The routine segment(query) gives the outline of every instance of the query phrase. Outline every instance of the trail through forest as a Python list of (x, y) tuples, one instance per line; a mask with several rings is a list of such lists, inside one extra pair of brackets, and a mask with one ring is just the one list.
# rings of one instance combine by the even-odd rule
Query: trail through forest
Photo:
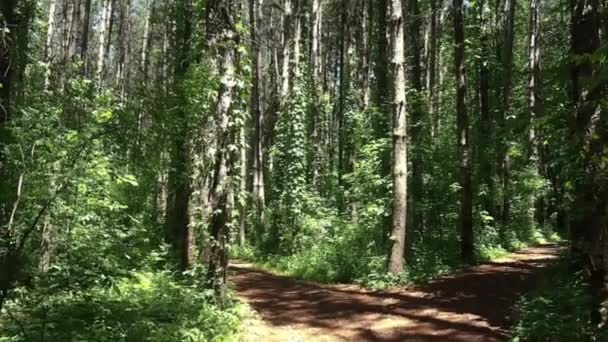
[(324, 285), (287, 278), (254, 269), (250, 264), (237, 263), (231, 266), (231, 279), (239, 296), (250, 304), (261, 316), (264, 327), (256, 338), (266, 341), (449, 341), (503, 341), (508, 339), (508, 332), (512, 319), (512, 308), (521, 295), (532, 288), (545, 267), (553, 262), (559, 254), (559, 247), (554, 245), (542, 245), (511, 254), (507, 257), (480, 265), (439, 279), (427, 285), (403, 289), (381, 291), (365, 290), (353, 285)]

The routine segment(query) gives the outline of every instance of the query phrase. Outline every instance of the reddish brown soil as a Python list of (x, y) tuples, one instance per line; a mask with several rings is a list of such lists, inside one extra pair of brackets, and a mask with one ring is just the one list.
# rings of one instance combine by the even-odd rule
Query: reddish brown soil
[[(285, 341), (289, 340), (322, 341), (508, 341), (508, 331), (512, 321), (512, 309), (515, 302), (534, 285), (543, 267), (551, 263), (558, 255), (559, 248), (551, 244), (524, 250), (497, 261), (484, 264), (437, 280), (425, 286), (382, 291), (365, 290), (352, 285), (322, 285), (278, 276), (254, 269), (248, 264), (236, 264), (231, 267), (231, 279), (234, 284), (238, 295), (260, 314), (265, 326), (277, 330), (266, 337), (255, 338), (261, 341)], [(300, 337), (292, 339), (276, 331), (289, 331)]]

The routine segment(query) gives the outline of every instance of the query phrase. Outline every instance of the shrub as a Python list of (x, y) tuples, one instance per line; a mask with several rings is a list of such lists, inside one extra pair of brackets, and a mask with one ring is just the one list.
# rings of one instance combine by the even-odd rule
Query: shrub
[(573, 274), (568, 259), (564, 259), (561, 263), (549, 271), (539, 289), (522, 299), (517, 306), (518, 318), (513, 330), (513, 341), (608, 341), (608, 329), (601, 329), (593, 325), (590, 320), (591, 299), (589, 295), (588, 285), (584, 282), (581, 274)]
[(29, 341), (33, 340), (56, 341), (189, 341), (193, 342), (206, 341), (227, 341), (232, 339), (244, 313), (245, 307), (235, 301), (230, 302), (229, 307), (221, 309), (213, 303), (212, 293), (173, 279), (168, 272), (141, 272), (120, 280), (108, 287), (95, 287), (87, 291), (64, 291), (50, 288), (31, 293), (24, 289), (20, 289), (16, 298), (8, 304), (6, 311), (11, 315), (4, 315), (0, 321), (0, 341)]

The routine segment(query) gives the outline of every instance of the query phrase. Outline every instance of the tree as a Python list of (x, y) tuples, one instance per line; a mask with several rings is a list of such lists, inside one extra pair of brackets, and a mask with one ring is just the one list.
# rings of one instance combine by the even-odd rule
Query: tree
[(113, 8), (114, 0), (102, 0), (102, 5), (100, 19), (100, 25), (99, 48), (97, 58), (97, 69), (96, 73), (98, 82), (102, 82), (104, 77), (106, 56), (107, 52), (107, 45), (105, 45), (111, 41), (111, 28)]
[(391, 46), (391, 54), (390, 65), (392, 89), (392, 109), (393, 129), (392, 133), (393, 155), (392, 178), (393, 185), (391, 238), (392, 242), (388, 265), (389, 273), (397, 274), (402, 271), (405, 263), (404, 257), (406, 228), (407, 198), (407, 121), (406, 99), (405, 68), (404, 26), (402, 5), (400, 0), (391, 0), (387, 24), (389, 31)]
[(253, 161), (253, 198), (255, 210), (258, 210), (257, 215), (262, 215), (263, 208), (265, 204), (265, 180), (264, 173), (265, 165), (264, 148), (263, 144), (264, 140), (264, 117), (261, 108), (261, 94), (260, 83), (262, 67), (261, 54), (262, 37), (260, 33), (259, 23), (261, 24), (263, 16), (262, 10), (263, 0), (249, 0), (249, 12), (251, 24), (251, 33), (252, 67), (253, 71), (252, 78), (251, 107), (253, 124), (254, 128), (252, 135)]
[(209, 284), (213, 289), (218, 300), (222, 303), (226, 300), (227, 282), (226, 276), (228, 264), (229, 222), (229, 213), (228, 198), (230, 191), (230, 180), (231, 174), (234, 170), (234, 159), (230, 154), (230, 148), (236, 143), (235, 134), (228, 124), (234, 120), (234, 102), (237, 95), (235, 89), (237, 78), (236, 70), (238, 65), (238, 48), (239, 34), (235, 26), (240, 14), (238, 12), (238, 2), (234, 0), (213, 0), (208, 3), (207, 24), (208, 29), (207, 33), (209, 48), (215, 61), (219, 67), (219, 75), (221, 82), (215, 107), (214, 119), (217, 123), (215, 131), (218, 144), (214, 160), (214, 168), (210, 194), (212, 214), (209, 224), (209, 230), (211, 241), (211, 251), (207, 274)]
[[(15, 30), (16, 24), (15, 11), (17, 3), (15, 0), (3, 1), (0, 7), (0, 27), (2, 30), (0, 37), (0, 131), (3, 132), (0, 138), (0, 194), (0, 240), (3, 246), (10, 240), (9, 231), (7, 228), (14, 198), (15, 185), (13, 183), (13, 179), (11, 170), (6, 169), (7, 162), (4, 150), (7, 136), (6, 126), (11, 118), (12, 114), (12, 91), (11, 83), (14, 71), (13, 62), (13, 57), (16, 53), (13, 49), (15, 36), (11, 33)], [(0, 278), (0, 309), (2, 308), (5, 299), (12, 284), (15, 269), (14, 261), (9, 251), (0, 252), (0, 267), (4, 270)]]
[(608, 228), (606, 218), (608, 214), (608, 185), (605, 176), (605, 168), (600, 161), (605, 155), (605, 147), (608, 142), (608, 132), (605, 122), (595, 120), (603, 115), (600, 102), (608, 87), (604, 84), (593, 82), (598, 76), (598, 67), (591, 57), (599, 51), (600, 42), (599, 0), (578, 0), (572, 2), (571, 33), (571, 52), (574, 58), (571, 68), (572, 96), (575, 112), (572, 122), (573, 144), (580, 156), (578, 162), (579, 173), (576, 177), (574, 211), (572, 215), (571, 230), (572, 247), (580, 266), (588, 273), (593, 303), (592, 321), (597, 324), (605, 324), (608, 318), (603, 313), (606, 309), (606, 302), (608, 296), (608, 240), (604, 237)]
[(178, 38), (177, 45), (177, 58), (174, 69), (176, 102), (175, 115), (175, 130), (169, 175), (168, 187), (167, 209), (165, 225), (167, 241), (172, 245), (181, 269), (186, 269), (191, 266), (196, 255), (193, 251), (194, 245), (194, 235), (191, 229), (188, 214), (191, 190), (190, 183), (190, 158), (188, 141), (189, 127), (185, 110), (184, 85), (185, 78), (191, 62), (190, 54), (192, 31), (192, 6), (190, 0), (180, 0), (175, 8), (177, 26), (176, 37)]
[(467, 111), (466, 100), (465, 43), (464, 31), (463, 8), (463, 4), (462, 0), (453, 0), (454, 50), (454, 62), (456, 82), (456, 111), (457, 133), (457, 142), (459, 158), (460, 188), (461, 199), (460, 207), (461, 257), (466, 262), (472, 262), (474, 257), (473, 214), (472, 198), (471, 165), (471, 160), (469, 140), (469, 119)]
[(511, 162), (509, 152), (508, 138), (510, 131), (509, 119), (508, 118), (511, 108), (511, 96), (512, 86), (514, 34), (515, 8), (515, 0), (505, 0), (504, 5), (504, 10), (501, 17), (504, 18), (502, 29), (501, 45), (498, 48), (500, 60), (502, 68), (501, 78), (502, 84), (500, 85), (501, 105), (500, 109), (501, 113), (498, 118), (498, 121), (502, 137), (499, 141), (498, 152), (498, 168), (502, 183), (502, 202), (500, 205), (500, 220), (503, 224), (507, 224), (510, 218), (511, 198), (510, 189), (511, 167)]

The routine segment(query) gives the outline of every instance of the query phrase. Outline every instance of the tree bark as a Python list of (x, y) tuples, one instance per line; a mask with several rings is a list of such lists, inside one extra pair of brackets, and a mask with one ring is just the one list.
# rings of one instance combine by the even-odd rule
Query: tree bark
[(0, 38), (0, 129), (4, 133), (0, 135), (0, 228), (0, 268), (2, 271), (0, 274), (0, 311), (11, 288), (17, 266), (11, 252), (13, 248), (10, 243), (12, 238), (8, 229), (4, 229), (9, 220), (11, 210), (11, 206), (14, 201), (14, 192), (13, 178), (10, 171), (6, 167), (4, 148), (6, 143), (9, 138), (4, 132), (4, 127), (11, 118), (12, 112), (12, 92), (11, 83), (14, 71), (14, 56), (18, 56), (18, 52), (13, 50), (16, 45), (14, 40), (15, 36), (14, 34), (17, 23), (15, 9), (17, 4), (17, 0), (10, 0), (0, 3), (0, 31), (5, 32), (4, 29), (8, 28), (9, 36)]
[[(389, 63), (388, 53), (387, 26), (388, 18), (387, 9), (388, 7), (387, 0), (377, 0), (377, 16), (376, 20), (377, 24), (375, 40), (375, 58), (377, 58), (375, 65), (375, 73), (376, 79), (374, 95), (375, 102), (383, 109), (387, 107), (390, 102), (388, 89), (390, 88), (388, 67)], [(383, 126), (378, 134), (385, 137), (386, 132)]]
[(51, 66), (53, 57), (53, 48), (52, 44), (55, 31), (55, 24), (56, 0), (50, 0), (49, 5), (49, 16), (47, 22), (47, 36), (45, 46), (45, 62), (46, 66), (45, 75), (44, 85), (45, 89), (48, 89), (50, 85), (51, 70)]
[(109, 34), (108, 36), (110, 22), (111, 18), (110, 18), (112, 11), (112, 6), (113, 0), (102, 0), (102, 6), (100, 20), (100, 26), (99, 47), (97, 59), (97, 79), (100, 84), (102, 80), (105, 68), (106, 46), (106, 40), (109, 40)]
[(480, 29), (480, 42), (481, 56), (476, 61), (476, 65), (479, 78), (479, 85), (478, 90), (480, 117), (479, 125), (480, 129), (479, 136), (479, 151), (478, 155), (481, 181), (487, 188), (482, 198), (484, 210), (491, 216), (496, 219), (495, 202), (495, 198), (496, 194), (494, 180), (494, 162), (492, 156), (492, 145), (495, 140), (495, 133), (492, 115), (490, 109), (490, 78), (489, 61), (486, 56), (490, 54), (489, 45), (489, 39), (490, 29), (488, 26), (488, 18), (484, 16), (486, 5), (486, 1), (480, 1), (477, 15)]
[(404, 30), (403, 10), (401, 0), (391, 0), (387, 25), (389, 29), (391, 48), (390, 66), (392, 86), (392, 112), (393, 130), (392, 134), (393, 154), (392, 177), (393, 188), (392, 209), (391, 251), (388, 263), (388, 272), (397, 274), (403, 271), (405, 262), (404, 258), (406, 231), (407, 195), (407, 125), (405, 63)]
[[(437, 0), (429, 0), (430, 12), (430, 16), (428, 26), (428, 47), (426, 71), (426, 87), (429, 106), (428, 107), (429, 116), (431, 119), (431, 137), (435, 137), (436, 133), (434, 124), (436, 112), (436, 81), (437, 59), (437, 31), (438, 11)], [(441, 6), (439, 6), (439, 11), (441, 10)]]
[(11, 57), (16, 55), (11, 46), (14, 42), (14, 34), (11, 34), (15, 31), (16, 23), (16, 16), (14, 12), (16, 5), (16, 0), (9, 0), (7, 1), (3, 1), (0, 10), (5, 22), (0, 22), (1, 28), (8, 28), (9, 36), (3, 39), (0, 43), (0, 84), (2, 85), (0, 88), (0, 126), (10, 119), (11, 115), (11, 82), (14, 69), (12, 66), (15, 61)]
[(265, 204), (264, 150), (263, 141), (264, 143), (264, 117), (261, 108), (261, 93), (260, 89), (261, 67), (261, 43), (260, 24), (263, 17), (262, 7), (263, 5), (263, 0), (249, 0), (249, 9), (251, 21), (251, 32), (252, 66), (253, 71), (252, 80), (251, 103), (252, 118), (254, 129), (252, 136), (253, 160), (253, 206), (258, 220), (262, 220), (263, 208)]
[(515, 12), (515, 0), (505, 0), (503, 15), (504, 21), (502, 29), (502, 46), (500, 47), (501, 63), (503, 70), (502, 74), (501, 97), (501, 114), (498, 118), (502, 137), (499, 141), (498, 148), (498, 170), (499, 168), (502, 184), (502, 202), (500, 206), (500, 220), (504, 226), (509, 223), (510, 217), (511, 188), (510, 184), (511, 162), (509, 152), (508, 137), (511, 130), (508, 118), (511, 108), (510, 104), (512, 85), (513, 63), (514, 30)]
[(194, 236), (189, 225), (189, 217), (190, 195), (191, 195), (188, 134), (189, 129), (184, 106), (184, 95), (183, 82), (190, 65), (190, 57), (192, 26), (192, 8), (190, 0), (182, 0), (177, 3), (176, 33), (177, 41), (177, 57), (175, 65), (175, 92), (179, 105), (175, 107), (176, 113), (174, 143), (169, 174), (166, 227), (166, 237), (173, 248), (181, 269), (186, 269), (191, 266), (193, 259)]
[(283, 103), (287, 97), (290, 91), (290, 67), (291, 49), (290, 47), (292, 39), (291, 35), (292, 15), (293, 12), (292, 7), (291, 0), (283, 0), (283, 15), (282, 19), (283, 23), (283, 36), (281, 77), (280, 102)]
[(80, 57), (82, 61), (83, 65), (84, 74), (87, 75), (88, 71), (88, 48), (89, 42), (90, 20), (91, 4), (91, 0), (85, 0), (84, 11), (83, 30), (81, 43), (80, 50)]
[(225, 303), (227, 290), (228, 245), (230, 236), (228, 222), (230, 215), (230, 209), (228, 205), (231, 172), (234, 168), (234, 157), (230, 156), (228, 147), (235, 143), (235, 134), (229, 126), (229, 122), (233, 119), (233, 103), (236, 96), (236, 70), (238, 63), (238, 33), (234, 27), (234, 23), (238, 17), (238, 0), (213, 0), (209, 2), (207, 22), (207, 35), (210, 48), (218, 52), (214, 55), (220, 56), (220, 70), (221, 84), (215, 109), (216, 131), (216, 136), (218, 140), (218, 147), (215, 154), (213, 178), (209, 195), (212, 209), (212, 214), (209, 224), (209, 230), (211, 241), (211, 249), (207, 274), (208, 284), (213, 290), (220, 304)]
[(606, 171), (600, 160), (605, 157), (605, 147), (608, 143), (608, 131), (600, 103), (605, 92), (598, 88), (594, 81), (599, 75), (598, 71), (599, 67), (589, 56), (595, 54), (600, 47), (600, 35), (599, 0), (572, 0), (571, 5), (572, 14), (571, 33), (571, 54), (578, 59), (571, 65), (572, 95), (576, 114), (572, 121), (574, 146), (578, 149), (581, 159), (578, 165), (582, 174), (574, 183), (575, 198), (572, 204), (574, 210), (570, 227), (573, 252), (588, 277), (593, 302), (592, 319), (594, 324), (606, 324), (608, 320), (608, 251), (608, 185), (605, 177)]
[(457, 142), (459, 158), (461, 194), (460, 230), (461, 236), (461, 256), (464, 261), (469, 263), (474, 261), (474, 242), (473, 229), (472, 206), (471, 160), (469, 141), (469, 120), (466, 103), (466, 83), (465, 60), (465, 44), (463, 10), (463, 0), (453, 0), (454, 48), (454, 62), (456, 81), (456, 102)]
[(149, 50), (151, 41), (150, 28), (151, 21), (154, 14), (155, 7), (154, 0), (147, 0), (147, 14), (145, 19), (144, 28), (144, 32), (142, 45), (141, 64), (141, 69), (143, 74), (144, 80), (144, 86), (148, 78), (148, 62)]
[(408, 14), (409, 22), (408, 29), (409, 33), (407, 37), (408, 47), (408, 60), (411, 61), (410, 68), (409, 79), (411, 87), (410, 93), (413, 94), (409, 102), (412, 119), (411, 131), (412, 147), (412, 179), (411, 204), (410, 208), (412, 215), (412, 222), (414, 229), (420, 232), (424, 232), (424, 214), (422, 204), (425, 198), (424, 193), (423, 175), (424, 165), (424, 148), (427, 142), (427, 122), (425, 113), (422, 107), (423, 101), (421, 58), (420, 36), (421, 22), (418, 0), (408, 0)]

